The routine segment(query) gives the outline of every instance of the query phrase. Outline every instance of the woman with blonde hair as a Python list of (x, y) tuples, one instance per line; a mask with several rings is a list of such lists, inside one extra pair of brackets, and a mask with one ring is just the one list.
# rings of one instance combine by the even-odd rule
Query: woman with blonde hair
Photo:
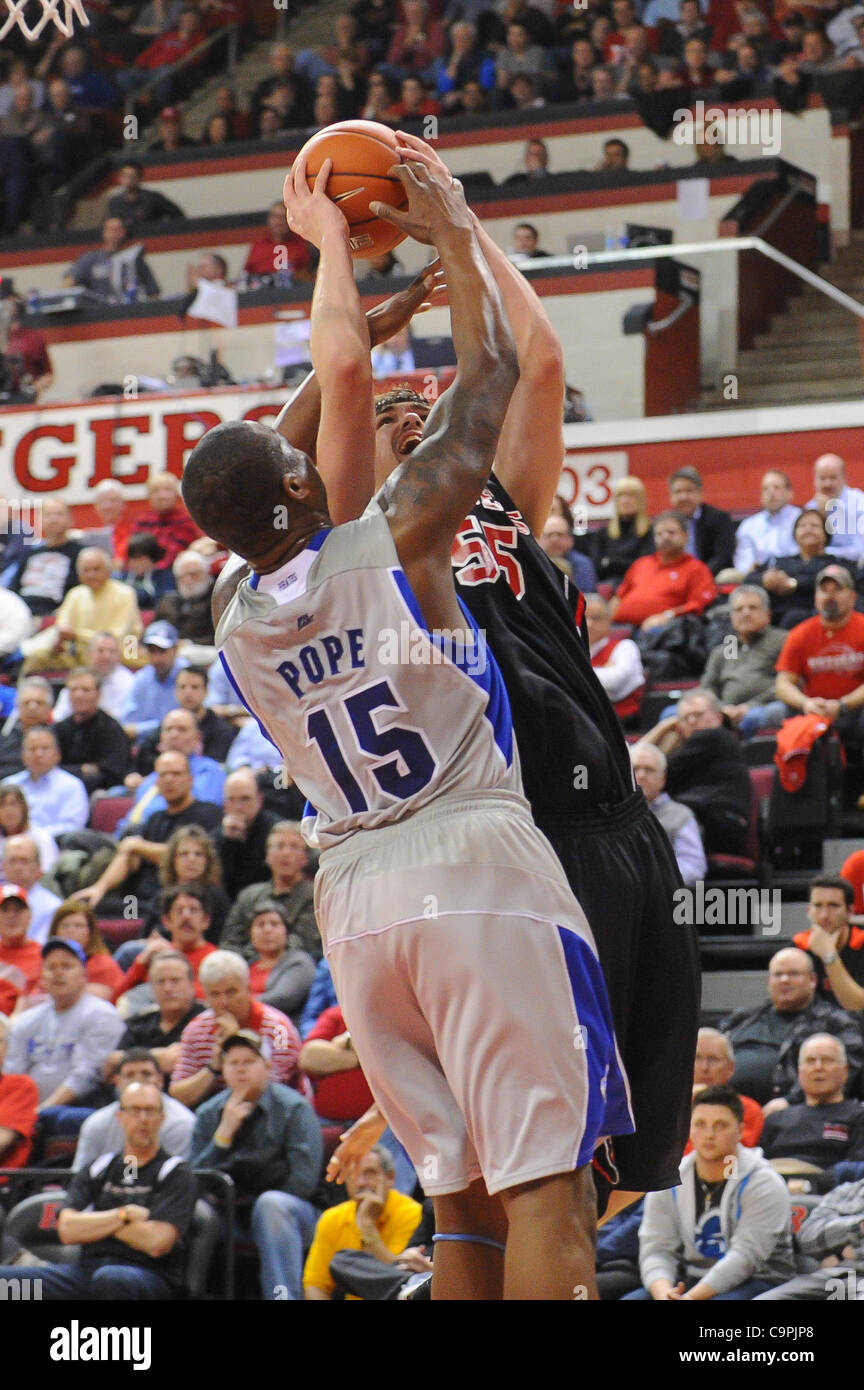
[(646, 489), (639, 478), (628, 475), (615, 481), (612, 486), (614, 501), (613, 515), (608, 524), (590, 534), (590, 553), (600, 583), (609, 583), (616, 587), (635, 560), (651, 553), (655, 550), (651, 519), (648, 513)]

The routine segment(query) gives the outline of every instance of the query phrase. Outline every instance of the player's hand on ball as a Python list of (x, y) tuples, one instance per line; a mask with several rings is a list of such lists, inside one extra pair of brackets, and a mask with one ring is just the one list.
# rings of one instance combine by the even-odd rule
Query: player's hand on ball
[(401, 211), (377, 201), (370, 203), (370, 211), (384, 221), (389, 222), (422, 244), (433, 244), (456, 228), (470, 229), (472, 225), (470, 212), (465, 201), (462, 185), (447, 173), (449, 183), (445, 184), (442, 176), (422, 162), (412, 161), (411, 163), (394, 165), (389, 174), (402, 181), (408, 200), (408, 211)]
[(295, 160), (284, 182), (283, 191), (288, 223), (291, 230), (320, 249), (326, 234), (335, 231), (343, 235), (347, 241), (349, 237), (348, 223), (339, 208), (327, 195), (325, 190), (332, 167), (331, 159), (325, 160), (316, 176), (313, 189), (308, 188), (306, 173), (306, 156), (301, 152)]
[(429, 170), (434, 170), (445, 185), (454, 182), (454, 176), (442, 159), (432, 146), (418, 136), (397, 129), (397, 152), (401, 160), (405, 162), (417, 161), (423, 163)]
[(432, 307), (433, 301), (445, 291), (444, 272), (437, 257), (411, 283), (408, 288), (395, 294), (369, 311), (366, 316), (371, 346), (384, 342), (409, 324), (413, 316)]

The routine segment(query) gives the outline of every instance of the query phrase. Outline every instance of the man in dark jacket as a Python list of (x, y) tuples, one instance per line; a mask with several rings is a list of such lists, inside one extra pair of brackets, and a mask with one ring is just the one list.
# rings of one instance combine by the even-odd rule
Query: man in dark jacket
[(178, 206), (158, 191), (142, 188), (142, 166), (134, 159), (127, 159), (120, 169), (118, 179), (120, 190), (109, 198), (106, 215), (122, 219), (132, 235), (137, 235), (142, 223), (183, 218), (184, 214)]
[(790, 1104), (798, 1104), (804, 1097), (797, 1074), (799, 1048), (815, 1034), (830, 1034), (844, 1043), (849, 1071), (845, 1094), (854, 1094), (864, 1058), (864, 1042), (854, 1017), (816, 994), (816, 977), (811, 960), (806, 952), (794, 947), (786, 947), (777, 952), (769, 962), (768, 1001), (755, 1009), (742, 1009), (727, 1016), (718, 1026), (734, 1046), (736, 1065), (731, 1084), (763, 1105), (777, 1097), (786, 1099)]
[(198, 1108), (190, 1158), (193, 1166), (221, 1169), (231, 1176), (236, 1186), (241, 1218), (248, 1213), (249, 1230), (260, 1254), (262, 1295), (265, 1300), (302, 1300), (303, 1259), (314, 1234), (317, 1213), (309, 1200), (318, 1184), (323, 1154), (319, 1122), (309, 1103), (294, 1090), (270, 1080), (268, 1041), (250, 1030), (239, 1029), (222, 1041), (221, 1068), (226, 1088)]
[(264, 802), (252, 768), (240, 767), (226, 778), (223, 796), (224, 817), (221, 824), (212, 837), (222, 865), (224, 886), (232, 901), (245, 888), (263, 881), (267, 873), (267, 847), (270, 834), (278, 822), (278, 816), (264, 808)]
[[(680, 739), (679, 746), (668, 754), (666, 791), (674, 799), (693, 810), (702, 828), (706, 854), (745, 854), (752, 796), (749, 774), (737, 737), (723, 725), (723, 716), (717, 697), (709, 690), (698, 688), (682, 696), (672, 721)], [(668, 721), (663, 721), (648, 738), (663, 729)]]
[(727, 512), (703, 502), (703, 486), (701, 476), (695, 468), (687, 466), (677, 470), (669, 479), (670, 506), (688, 518), (688, 551), (707, 564), (713, 575), (732, 566), (736, 535), (734, 522)]
[(54, 729), (60, 745), (62, 768), (80, 778), (89, 792), (106, 789), (122, 783), (129, 769), (131, 759), (129, 741), (120, 723), (99, 707), (101, 681), (89, 668), (79, 668), (70, 674), (65, 683), (73, 713), (55, 725)]

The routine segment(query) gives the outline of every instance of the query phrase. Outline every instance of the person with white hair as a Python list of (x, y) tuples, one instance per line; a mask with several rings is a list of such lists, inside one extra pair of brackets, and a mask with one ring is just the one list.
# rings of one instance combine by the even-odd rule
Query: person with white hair
[[(703, 1027), (698, 1030), (696, 1052), (694, 1063), (693, 1092), (712, 1086), (725, 1086), (729, 1084), (735, 1069), (735, 1055), (732, 1043), (726, 1034), (713, 1027)], [(743, 1110), (742, 1144), (748, 1147), (755, 1147), (759, 1142), (765, 1119), (761, 1105), (750, 1097), (739, 1092)], [(689, 1140), (685, 1153), (690, 1152)]]
[(787, 635), (771, 625), (771, 607), (767, 592), (758, 585), (745, 583), (735, 588), (730, 597), (730, 617), (735, 639), (724, 638), (710, 653), (701, 680), (702, 688), (711, 690), (720, 700), (725, 718), (746, 738), (768, 724), (780, 724), (786, 716), (785, 705), (774, 700), (775, 666)]
[(76, 570), (80, 582), (69, 591), (57, 612), (55, 625), (45, 630), (45, 637), (51, 641), (46, 649), (31, 650), (26, 663), (27, 670), (59, 666), (67, 669), (83, 662), (89, 643), (98, 631), (109, 631), (122, 643), (126, 637), (141, 637), (142, 625), (134, 590), (128, 585), (111, 577), (111, 562), (104, 550), (96, 547), (85, 547), (76, 558)]
[(180, 639), (179, 652), (194, 664), (207, 667), (217, 658), (210, 604), (214, 581), (207, 559), (195, 549), (188, 549), (181, 552), (173, 562), (172, 571), (176, 585), (176, 592), (168, 592), (160, 598), (155, 611), (155, 618), (167, 620), (178, 632)]
[(752, 796), (750, 777), (737, 736), (725, 725), (720, 702), (712, 690), (698, 687), (685, 693), (671, 717), (663, 719), (645, 735), (645, 741), (658, 746), (667, 754), (667, 782), (670, 796), (692, 809), (699, 821), (707, 854), (746, 855)]
[(10, 835), (3, 843), (2, 877), (4, 882), (19, 886), (26, 894), (26, 904), (30, 911), (30, 920), (27, 933), (27, 939), (42, 944), (47, 941), (52, 918), (57, 908), (61, 906), (61, 899), (41, 883), (44, 871), (41, 850), (40, 831), (29, 830), (25, 833)]
[[(88, 645), (85, 664), (95, 675), (99, 681), (99, 707), (118, 721), (134, 680), (134, 672), (122, 664), (122, 651), (120, 643), (113, 633), (100, 631), (93, 635)], [(68, 717), (73, 711), (68, 691), (65, 686), (57, 698), (53, 713), (54, 722), (58, 722)]]
[(270, 1078), (308, 1095), (311, 1089), (297, 1066), (301, 1042), (294, 1024), (280, 1011), (253, 998), (250, 987), (248, 964), (238, 953), (219, 949), (209, 954), (199, 967), (199, 981), (204, 990), (208, 1008), (188, 1025), (182, 1034), (180, 1054), (172, 1075), (169, 1090), (171, 1095), (191, 1109), (223, 1089), (222, 1067), (222, 1043), (240, 1029), (248, 1029), (261, 1036), (270, 1067)]
[(641, 788), (650, 807), (668, 836), (685, 885), (690, 886), (703, 879), (707, 871), (707, 862), (698, 823), (692, 811), (687, 807), (673, 800), (665, 790), (667, 759), (661, 749), (650, 743), (641, 741), (630, 747), (630, 756), (636, 783)]
[(123, 568), (126, 560), (126, 549), (132, 528), (132, 522), (126, 513), (127, 505), (127, 494), (123, 485), (116, 479), (108, 478), (101, 481), (92, 492), (92, 502), (100, 524), (84, 531), (82, 538), (83, 544), (104, 549), (118, 568)]
[(591, 665), (621, 721), (635, 718), (640, 708), (646, 680), (639, 649), (634, 641), (620, 633), (613, 635), (608, 603), (600, 594), (589, 593), (585, 595), (585, 619), (588, 630)]
[(148, 481), (148, 509), (137, 516), (133, 525), (133, 535), (144, 531), (156, 537), (163, 551), (163, 557), (157, 568), (169, 568), (181, 551), (189, 547), (199, 536), (199, 530), (192, 521), (181, 500), (179, 479), (172, 473), (163, 472), (151, 475)]

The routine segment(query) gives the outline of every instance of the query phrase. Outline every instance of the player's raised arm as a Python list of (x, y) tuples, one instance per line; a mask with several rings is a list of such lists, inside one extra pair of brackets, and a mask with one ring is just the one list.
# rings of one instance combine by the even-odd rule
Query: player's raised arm
[[(511, 263), (472, 212), (474, 226), (483, 255), (499, 289), (516, 348), (520, 376), (503, 425), (494, 464), (495, 473), (537, 536), (542, 532), (558, 485), (565, 456), (562, 427), (565, 381), (562, 351), (559, 340), (537, 295), (521, 272)], [(452, 178), (436, 151), (419, 137), (397, 131), (398, 152), (403, 159), (415, 158)]]
[[(285, 200), (290, 228), (319, 248), (320, 260), (311, 306), (310, 353), (317, 377), (321, 404), (317, 441), (317, 464), (327, 487), (330, 514), (337, 524), (358, 515), (358, 497), (371, 495), (374, 460), (374, 423), (369, 334), (354, 278), (348, 224), (336, 204), (324, 193), (332, 162), (326, 159), (310, 192), (306, 179), (306, 160), (301, 151), (285, 181)], [(346, 457), (352, 461), (351, 469), (342, 466)]]
[(439, 252), (446, 276), (458, 370), (454, 383), (432, 408), (422, 441), (389, 478), (378, 495), (403, 564), (429, 559), (445, 567), (449, 583), (449, 553), (454, 534), (488, 478), (502, 425), (518, 375), (515, 350), (498, 291), (484, 259), (460, 183), (442, 181), (422, 163), (397, 166), (410, 203), (406, 213), (375, 203), (371, 209), (421, 241), (432, 241)]
[[(354, 467), (349, 456), (337, 459), (331, 476), (330, 461), (317, 460), (317, 439), (321, 415), (321, 393), (319, 380), (313, 368), (294, 390), (272, 427), (316, 462), (331, 499), (341, 491), (341, 473), (353, 471)], [(443, 290), (443, 274), (437, 259), (417, 275), (411, 284), (366, 312), (365, 316), (371, 348), (385, 341), (410, 323), (414, 315), (431, 307), (434, 297)], [(368, 478), (368, 491), (361, 497), (356, 472), (351, 494), (357, 508), (355, 516), (361, 514), (374, 492), (372, 478)], [(339, 521), (354, 519), (349, 516), (338, 516)]]

